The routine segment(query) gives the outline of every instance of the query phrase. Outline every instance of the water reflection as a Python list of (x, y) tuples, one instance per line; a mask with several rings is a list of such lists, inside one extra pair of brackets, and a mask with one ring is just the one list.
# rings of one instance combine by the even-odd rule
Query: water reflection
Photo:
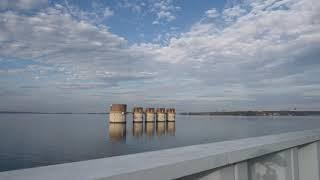
[[(127, 116), (126, 130), (126, 138), (124, 135), (124, 125), (115, 125), (123, 128), (114, 128), (110, 127), (110, 139), (109, 136), (109, 117), (104, 114), (63, 114), (59, 115), (53, 114), (0, 114), (0, 171), (4, 171), (25, 168), (63, 163), (67, 162), (88, 160), (94, 158), (100, 158), (136, 153), (203, 143), (209, 143), (221, 141), (289, 132), (309, 129), (320, 128), (319, 116), (313, 116), (271, 117), (263, 116), (247, 117), (225, 116), (181, 116), (177, 115), (175, 127), (176, 131), (174, 136), (168, 135), (157, 137), (155, 130), (156, 123), (143, 123), (144, 129), (143, 135), (137, 138), (132, 136), (132, 115)], [(267, 175), (272, 179), (273, 174), (269, 167), (259, 168), (259, 174), (255, 180), (268, 180)], [(115, 141), (120, 138), (120, 142), (112, 143), (111, 137)], [(22, 125), (21, 122), (29, 122)], [(116, 131), (113, 129), (123, 129)], [(155, 120), (151, 117), (151, 121)], [(277, 179), (281, 179), (280, 175)]]
[(111, 141), (125, 141), (126, 137), (126, 124), (120, 123), (109, 123), (109, 137)]
[(167, 134), (173, 136), (175, 135), (175, 122), (168, 122), (167, 125)]
[(156, 122), (152, 123), (148, 122), (149, 123), (133, 123), (128, 125), (129, 124), (113, 123), (109, 123), (109, 137), (112, 142), (126, 141), (126, 135), (127, 137), (126, 131), (127, 125), (129, 129), (133, 130), (132, 131), (131, 136), (137, 138), (148, 137), (152, 137), (156, 134), (158, 136), (167, 136), (165, 135), (171, 136), (175, 136), (176, 126), (175, 127), (175, 122)]
[(155, 128), (155, 123), (151, 122), (153, 123), (146, 123), (145, 126), (145, 132), (148, 137), (150, 137), (154, 136)]
[(156, 125), (156, 132), (157, 136), (161, 136), (165, 135), (165, 131), (166, 127), (165, 129), (166, 125), (166, 122), (157, 122)]
[(143, 135), (143, 123), (134, 123), (133, 126), (132, 131), (132, 135), (136, 137), (139, 137)]

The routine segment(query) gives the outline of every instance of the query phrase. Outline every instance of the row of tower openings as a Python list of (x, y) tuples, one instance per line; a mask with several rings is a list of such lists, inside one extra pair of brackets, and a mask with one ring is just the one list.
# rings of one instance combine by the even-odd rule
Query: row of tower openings
[[(138, 112), (139, 113), (176, 113), (175, 108), (145, 108), (145, 112), (143, 108), (144, 107), (134, 107), (132, 111), (134, 113)], [(120, 112), (127, 113), (127, 105), (125, 104), (112, 104), (110, 108), (110, 111), (113, 112)]]

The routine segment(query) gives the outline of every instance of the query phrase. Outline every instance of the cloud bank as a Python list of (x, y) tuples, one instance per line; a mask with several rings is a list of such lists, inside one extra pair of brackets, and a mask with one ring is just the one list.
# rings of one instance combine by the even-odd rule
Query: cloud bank
[[(26, 9), (6, 3), (1, 4), (0, 23), (0, 68), (1, 82), (0, 93), (1, 101), (0, 108), (11, 108), (18, 104), (29, 102), (38, 108), (46, 104), (49, 109), (60, 105), (80, 109), (101, 110), (109, 103), (121, 101), (130, 104), (168, 104), (186, 110), (259, 109), (293, 108), (312, 109), (320, 105), (320, 81), (318, 77), (320, 73), (320, 2), (316, 0), (248, 0), (231, 6), (220, 11), (210, 9), (204, 12), (204, 18), (193, 24), (189, 30), (169, 39), (166, 44), (145, 43), (137, 44), (129, 44), (124, 37), (112, 33), (107, 25), (97, 24), (86, 18), (87, 14), (82, 14), (82, 18), (74, 17), (82, 13), (71, 13), (69, 8), (58, 4), (43, 8), (31, 15), (22, 13)], [(157, 18), (169, 21), (174, 19), (169, 11), (177, 7), (161, 2), (154, 6), (158, 13)], [(45, 4), (31, 4), (27, 9), (34, 9)], [(43, 97), (50, 97), (52, 104), (43, 102)], [(21, 105), (22, 110), (29, 108)]]

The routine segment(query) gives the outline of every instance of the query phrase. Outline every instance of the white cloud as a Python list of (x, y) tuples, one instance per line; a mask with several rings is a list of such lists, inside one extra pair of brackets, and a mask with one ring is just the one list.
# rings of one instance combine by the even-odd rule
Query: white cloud
[(106, 7), (104, 11), (104, 17), (106, 18), (110, 17), (114, 15), (114, 11), (113, 11), (108, 7)]
[(39, 8), (47, 5), (48, 3), (48, 1), (46, 0), (1, 0), (0, 3), (0, 10), (30, 10)]
[[(224, 17), (235, 18), (232, 22), (226, 22), (226, 26), (217, 27), (215, 23), (205, 22), (196, 23), (189, 32), (182, 34), (180, 38), (172, 38), (167, 46), (164, 47), (153, 44), (143, 44), (138, 48), (158, 61), (176, 64), (179, 66), (182, 73), (175, 74), (175, 78), (179, 78), (189, 76), (198, 79), (201, 84), (202, 89), (208, 89), (216, 91), (222, 88), (238, 91), (231, 97), (235, 99), (241, 97), (252, 99), (261, 98), (268, 95), (282, 94), (285, 96), (294, 95), (296, 102), (307, 90), (314, 91), (310, 87), (319, 83), (320, 81), (315, 79), (320, 73), (319, 53), (320, 47), (320, 2), (316, 0), (308, 0), (298, 1), (293, 0), (289, 1), (254, 1), (248, 4), (247, 9), (253, 9), (248, 12), (238, 6), (224, 10)], [(304, 80), (292, 79), (290, 80), (284, 77), (295, 75), (300, 74)], [(241, 84), (241, 90), (231, 86), (234, 84)], [(303, 83), (298, 86), (308, 86), (305, 88), (297, 88), (297, 83)], [(209, 94), (214, 97), (220, 95), (216, 93)], [(267, 81), (270, 77), (274, 81)], [(261, 89), (268, 89), (261, 93)], [(227, 93), (223, 95), (230, 97)], [(301, 64), (296, 67), (295, 64)], [(196, 91), (198, 94), (202, 91)], [(273, 82), (280, 82), (276, 84)]]
[(113, 16), (115, 13), (111, 8), (100, 3), (98, 2), (100, 1), (92, 1), (91, 3), (92, 9), (90, 10), (84, 10), (82, 9), (77, 5), (67, 0), (65, 0), (63, 6), (59, 4), (55, 4), (56, 9), (64, 10), (65, 12), (66, 13), (72, 16), (77, 20), (80, 20), (88, 22), (92, 24), (100, 24), (105, 20)]
[(172, 0), (156, 0), (140, 1), (136, 1), (120, 0), (122, 1), (118, 1), (118, 7), (121, 8), (126, 8), (137, 15), (142, 19), (147, 16), (153, 17), (152, 24), (156, 25), (161, 24), (165, 24), (170, 22), (176, 19), (176, 13), (181, 9), (179, 6), (175, 6), (175, 2)]
[[(95, 95), (113, 94), (120, 100), (126, 101), (128, 92), (132, 93), (130, 101), (142, 101), (141, 95), (145, 96), (143, 100), (147, 102), (163, 103), (167, 101), (182, 104), (199, 100), (212, 105), (221, 105), (228, 102), (234, 103), (239, 101), (241, 106), (251, 104), (264, 106), (270, 101), (270, 96), (278, 96), (287, 97), (289, 102), (296, 104), (305, 103), (305, 96), (312, 97), (317, 95), (319, 81), (320, 65), (318, 60), (320, 55), (320, 4), (318, 0), (290, 0), (272, 1), (255, 1), (239, 6), (230, 7), (222, 12), (225, 21), (220, 26), (213, 22), (207, 22), (201, 21), (194, 24), (189, 31), (169, 38), (167, 44), (148, 43), (129, 45), (125, 39), (110, 32), (106, 26), (97, 26), (85, 18), (76, 19), (73, 15), (81, 16), (81, 13), (72, 13), (62, 6), (47, 8), (31, 16), (9, 11), (0, 14), (0, 41), (4, 42), (0, 48), (0, 55), (4, 57), (13, 57), (23, 59), (34, 59), (39, 65), (28, 65), (27, 72), (38, 78), (51, 78), (49, 82), (57, 82), (53, 86), (63, 90), (74, 89), (92, 90)], [(171, 12), (170, 8), (160, 5), (156, 12)], [(169, 20), (164, 16), (154, 21), (160, 22)], [(1, 74), (7, 73), (0, 70)]]
[(152, 5), (151, 12), (154, 12), (156, 15), (156, 20), (153, 22), (158, 22), (162, 21), (166, 22), (170, 22), (176, 19), (175, 15), (173, 14), (178, 10), (180, 10), (180, 7), (176, 6), (174, 6), (172, 0), (158, 0)]
[(127, 8), (131, 10), (133, 12), (137, 13), (141, 13), (142, 7), (143, 9), (146, 5), (146, 3), (145, 2), (141, 2), (137, 3), (132, 1), (124, 0), (122, 1), (118, 1), (118, 6), (121, 8)]
[(205, 12), (205, 15), (209, 18), (215, 18), (219, 17), (219, 12), (214, 8), (212, 8), (208, 10)]
[(233, 6), (235, 7), (228, 8), (223, 11), (223, 18), (227, 21), (232, 21), (239, 17), (244, 16), (242, 15), (246, 14), (247, 11), (239, 6)]
[(158, 19), (165, 19), (165, 20), (170, 22), (171, 21), (175, 19), (175, 18), (174, 14), (173, 16), (171, 12), (167, 11), (163, 11), (165, 10), (161, 11), (160, 11), (157, 13)]
[(151, 23), (154, 25), (160, 24), (160, 22), (156, 20)]
[[(0, 14), (1, 24), (0, 38), (3, 43), (0, 49), (0, 55), (3, 57), (8, 57), (24, 59), (32, 59), (40, 65), (28, 65), (24, 72), (32, 72), (33, 76), (46, 77), (52, 74), (57, 74), (52, 81), (71, 81), (75, 82), (87, 80), (103, 82), (115, 85), (120, 81), (145, 79), (153, 76), (145, 74), (138, 74), (146, 70), (141, 66), (144, 62), (127, 47), (127, 43), (125, 39), (109, 32), (107, 27), (101, 25), (98, 27), (84, 20), (79, 21), (75, 19), (69, 14), (67, 9), (57, 5), (53, 8), (48, 8), (32, 16), (24, 15), (15, 12), (9, 11)], [(113, 72), (108, 74), (100, 73), (105, 71)]]

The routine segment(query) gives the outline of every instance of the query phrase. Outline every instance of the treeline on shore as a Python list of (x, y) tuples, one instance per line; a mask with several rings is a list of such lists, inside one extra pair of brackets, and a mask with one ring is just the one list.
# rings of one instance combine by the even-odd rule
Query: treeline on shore
[(18, 111), (0, 111), (0, 114), (110, 114), (106, 112), (101, 113), (99, 112), (95, 112), (81, 113), (65, 112), (34, 112)]
[(219, 112), (184, 112), (179, 114), (184, 115), (210, 115), (215, 116), (213, 115), (220, 116), (224, 115), (233, 116), (309, 116), (320, 115), (320, 111), (221, 111)]

